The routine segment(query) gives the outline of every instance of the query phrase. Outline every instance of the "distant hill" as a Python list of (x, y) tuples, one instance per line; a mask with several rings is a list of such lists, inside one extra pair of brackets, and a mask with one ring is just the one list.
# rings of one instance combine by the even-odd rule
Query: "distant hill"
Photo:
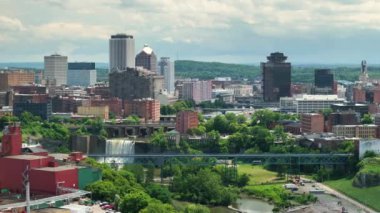
[[(240, 79), (245, 78), (252, 79), (262, 74), (259, 66), (251, 65), (233, 64), (214, 62), (204, 62), (184, 60), (179, 60), (175, 62), (176, 76), (178, 78), (188, 78), (211, 79), (218, 77), (230, 77), (234, 79)], [(360, 72), (360, 66), (346, 65), (292, 65), (292, 82), (314, 82), (314, 69), (319, 68), (331, 68), (335, 75), (335, 80), (344, 80), (353, 81), (357, 80)], [(380, 79), (380, 65), (368, 66), (369, 77), (373, 78)]]
[(245, 78), (252, 79), (259, 75), (261, 69), (257, 66), (251, 65), (231, 64), (216, 62), (204, 62), (185, 60), (176, 60), (175, 63), (175, 70), (176, 78), (192, 78), (207, 79), (211, 79), (217, 77), (230, 77), (234, 79), (240, 79)]
[[(261, 75), (261, 71), (259, 65), (254, 65), (234, 64), (215, 62), (205, 62), (186, 60), (177, 60), (175, 63), (176, 78), (188, 78), (211, 79), (218, 77), (230, 77), (233, 79), (241, 79), (246, 78), (250, 80), (254, 79), (256, 77)], [(292, 65), (292, 82), (314, 82), (314, 69), (319, 68), (331, 68), (335, 75), (335, 80), (344, 80), (353, 81), (357, 80), (360, 72), (360, 66), (348, 65)], [(7, 67), (33, 69), (39, 70), (43, 69), (43, 62), (24, 62), (22, 63), (0, 63), (0, 69)], [(108, 63), (96, 63), (97, 71), (98, 81), (104, 81), (108, 80)], [(380, 79), (380, 65), (370, 65), (368, 68), (370, 78)]]

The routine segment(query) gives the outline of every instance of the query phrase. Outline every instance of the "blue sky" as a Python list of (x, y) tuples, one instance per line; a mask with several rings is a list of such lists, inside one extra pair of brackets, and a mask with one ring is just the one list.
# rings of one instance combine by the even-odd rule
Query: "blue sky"
[(136, 54), (140, 51), (145, 43), (149, 44), (159, 57), (166, 56), (178, 59), (243, 63), (257, 63), (264, 60), (271, 51), (283, 51), (292, 63), (336, 63), (359, 64), (362, 59), (367, 59), (369, 64), (380, 64), (380, 1), (376, 0), (227, 0), (76, 0), (0, 0), (0, 62), (42, 61), (44, 55), (58, 53), (69, 56), (69, 61), (85, 61), (108, 62), (108, 39), (111, 34), (122, 32), (134, 35), (136, 42)]

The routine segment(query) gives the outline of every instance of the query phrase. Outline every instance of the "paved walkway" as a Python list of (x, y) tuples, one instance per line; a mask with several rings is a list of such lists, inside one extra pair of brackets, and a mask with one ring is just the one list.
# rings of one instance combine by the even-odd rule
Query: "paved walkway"
[(322, 189), (326, 191), (326, 192), (334, 195), (351, 203), (369, 213), (378, 213), (369, 207), (351, 198), (336, 190), (331, 188), (330, 187), (325, 185), (321, 183), (316, 183), (317, 186)]

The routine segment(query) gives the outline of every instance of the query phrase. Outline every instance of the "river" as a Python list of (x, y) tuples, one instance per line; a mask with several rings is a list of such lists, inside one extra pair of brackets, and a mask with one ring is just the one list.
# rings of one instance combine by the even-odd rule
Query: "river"
[[(236, 203), (232, 205), (235, 208), (243, 212), (248, 213), (272, 213), (274, 206), (264, 201), (258, 199), (246, 197), (242, 197), (242, 198), (237, 199)], [(210, 208), (211, 212), (212, 213), (232, 213), (236, 212), (226, 207), (222, 207), (218, 206), (219, 207), (214, 207)]]

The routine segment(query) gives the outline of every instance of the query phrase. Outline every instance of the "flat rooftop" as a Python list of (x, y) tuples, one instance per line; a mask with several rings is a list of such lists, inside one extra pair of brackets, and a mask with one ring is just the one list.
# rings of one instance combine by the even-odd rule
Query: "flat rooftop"
[(7, 156), (3, 158), (13, 159), (26, 160), (37, 160), (49, 158), (47, 156), (43, 156), (31, 155), (15, 155), (13, 156)]
[(65, 165), (64, 166), (52, 167), (35, 168), (32, 170), (37, 170), (50, 172), (54, 172), (63, 171), (76, 169), (78, 168), (77, 166)]

